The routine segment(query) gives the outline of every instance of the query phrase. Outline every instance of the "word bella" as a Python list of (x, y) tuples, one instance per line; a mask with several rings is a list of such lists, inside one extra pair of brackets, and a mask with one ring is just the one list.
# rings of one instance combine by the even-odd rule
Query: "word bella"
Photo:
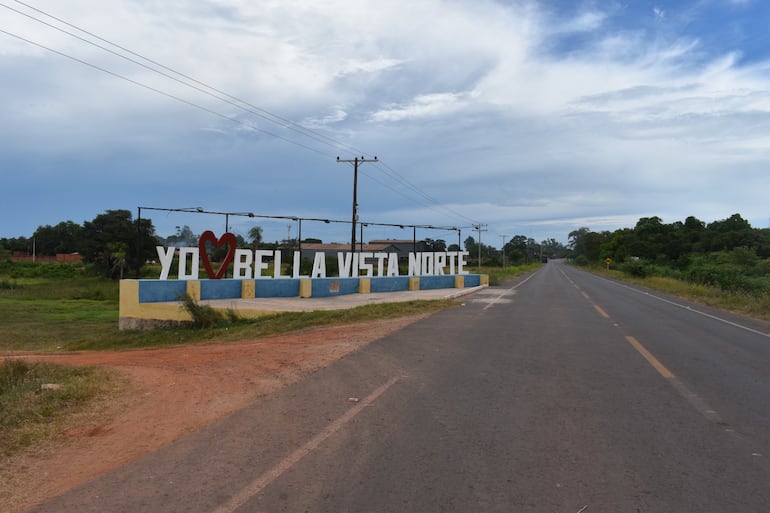
[[(198, 280), (201, 261), (210, 279), (221, 279), (229, 264), (233, 263), (233, 279), (288, 278), (327, 278), (326, 253), (315, 251), (312, 269), (309, 275), (300, 275), (300, 265), (301, 255), (299, 251), (294, 251), (292, 257), (292, 275), (281, 275), (283, 254), (281, 250), (256, 250), (236, 249), (229, 252), (216, 273), (206, 252), (194, 247), (168, 248), (157, 246), (156, 248), (161, 266), (160, 280), (167, 280), (176, 254), (178, 257), (178, 280)], [(399, 276), (398, 257), (397, 253), (372, 252), (337, 252), (337, 259), (340, 278), (386, 276)], [(446, 252), (424, 252), (408, 253), (408, 276), (461, 275), (470, 274), (464, 269), (467, 264), (468, 251), (448, 251)], [(272, 259), (274, 271), (272, 275), (264, 275), (263, 271), (267, 270)]]

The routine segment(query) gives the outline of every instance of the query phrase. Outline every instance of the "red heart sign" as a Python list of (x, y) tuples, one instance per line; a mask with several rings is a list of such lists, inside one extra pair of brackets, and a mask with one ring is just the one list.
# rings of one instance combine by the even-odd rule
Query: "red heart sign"
[[(208, 275), (210, 279), (221, 279), (225, 272), (229, 264), (233, 261), (237, 244), (235, 235), (232, 233), (224, 233), (218, 240), (212, 231), (204, 231), (199, 238), (199, 254)], [(228, 251), (219, 269), (214, 273), (211, 261), (206, 249), (206, 242), (211, 242), (214, 246), (216, 250), (226, 244), (228, 245)]]

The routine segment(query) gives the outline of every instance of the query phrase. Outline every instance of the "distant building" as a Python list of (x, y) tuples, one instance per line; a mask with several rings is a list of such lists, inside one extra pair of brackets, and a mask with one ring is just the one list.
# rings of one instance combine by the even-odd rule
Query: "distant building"
[(404, 259), (408, 258), (409, 253), (415, 252), (425, 252), (430, 250), (424, 240), (416, 240), (411, 239), (407, 240), (390, 239), (369, 241), (371, 245), (377, 245), (381, 244), (388, 245), (391, 249), (385, 252), (393, 252), (398, 253), (400, 259)]
[[(397, 253), (399, 260), (404, 259), (408, 259), (409, 254), (413, 252), (421, 252), (428, 251), (426, 243), (423, 241), (386, 239), (384, 240), (373, 240), (368, 243), (357, 243), (355, 247), (356, 252), (387, 253)], [(329, 253), (329, 257), (338, 252), (350, 252), (350, 244), (328, 243), (305, 243), (304, 241), (301, 245), (301, 257), (304, 259), (313, 259), (315, 252), (322, 252)]]
[[(339, 252), (350, 252), (350, 244), (328, 243), (307, 243), (303, 242), (301, 245), (301, 258), (306, 259), (313, 259), (315, 253), (320, 252), (328, 253), (331, 257)], [(363, 244), (357, 243), (355, 247), (356, 252), (394, 252), (388, 245), (378, 244)]]
[(70, 253), (60, 253), (53, 256), (31, 255), (23, 251), (14, 251), (11, 256), (11, 260), (17, 262), (27, 262), (50, 263), (78, 263), (82, 261), (81, 257), (78, 252)]

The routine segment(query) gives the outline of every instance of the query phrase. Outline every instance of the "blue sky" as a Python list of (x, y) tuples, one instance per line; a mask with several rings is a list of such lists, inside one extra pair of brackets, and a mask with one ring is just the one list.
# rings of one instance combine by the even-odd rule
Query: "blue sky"
[[(496, 247), (513, 234), (566, 242), (570, 231), (584, 226), (596, 231), (632, 226), (641, 217), (656, 215), (671, 223), (693, 215), (709, 223), (739, 212), (757, 228), (770, 224), (770, 6), (757, 0), (540, 2), (475, 0), (311, 1), (180, 0), (174, 3), (118, 0), (1, 0), (0, 11), (0, 99), (3, 109), (0, 137), (3, 192), (0, 204), (0, 237), (29, 236), (39, 226), (69, 220), (82, 223), (109, 209), (201, 207), (207, 210), (350, 220), (352, 199), (352, 168), (334, 159), (378, 156), (380, 163), (362, 165), (359, 177), (359, 212), (361, 221), (462, 227), (463, 240), (476, 222), (488, 226), (481, 240)], [(108, 47), (108, 44), (45, 15), (51, 15), (132, 51), (197, 81), (192, 88), (47, 26), (8, 7)], [(161, 236), (171, 235), (177, 226), (188, 225), (196, 232), (224, 230), (224, 219), (215, 216), (147, 211)], [(286, 221), (232, 217), (232, 231), (245, 235), (254, 223), (263, 227), (267, 241), (296, 237), (297, 225)], [(306, 222), (301, 235), (338, 243), (349, 241), (349, 225)], [(412, 238), (411, 230), (369, 226), (363, 238)], [(456, 231), (422, 230), (417, 236), (456, 241)], [(199, 90), (214, 86), (220, 99)]]

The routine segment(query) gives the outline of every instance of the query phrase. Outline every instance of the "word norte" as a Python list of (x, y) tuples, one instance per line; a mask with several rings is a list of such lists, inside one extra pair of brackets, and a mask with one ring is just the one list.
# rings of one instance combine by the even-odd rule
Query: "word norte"
[[(327, 278), (326, 257), (325, 252), (318, 252), (314, 254), (312, 269), (309, 275), (300, 275), (301, 252), (295, 250), (292, 255), (292, 272), (289, 276), (282, 274), (283, 254), (281, 250), (255, 250), (237, 249), (229, 252), (219, 268), (215, 273), (208, 254), (200, 248), (189, 247), (177, 248), (165, 248), (159, 245), (156, 248), (161, 266), (160, 280), (167, 280), (175, 257), (178, 256), (178, 280), (198, 280), (201, 261), (210, 279), (221, 279), (227, 267), (233, 263), (233, 279), (288, 278)], [(340, 278), (386, 276), (399, 276), (398, 255), (394, 253), (374, 252), (337, 252), (337, 260)], [(468, 252), (462, 251), (456, 252), (422, 252), (410, 253), (408, 257), (408, 276), (457, 275), (470, 274), (464, 269), (467, 263)], [(273, 262), (273, 275), (265, 275), (264, 271), (268, 269), (271, 259)]]

